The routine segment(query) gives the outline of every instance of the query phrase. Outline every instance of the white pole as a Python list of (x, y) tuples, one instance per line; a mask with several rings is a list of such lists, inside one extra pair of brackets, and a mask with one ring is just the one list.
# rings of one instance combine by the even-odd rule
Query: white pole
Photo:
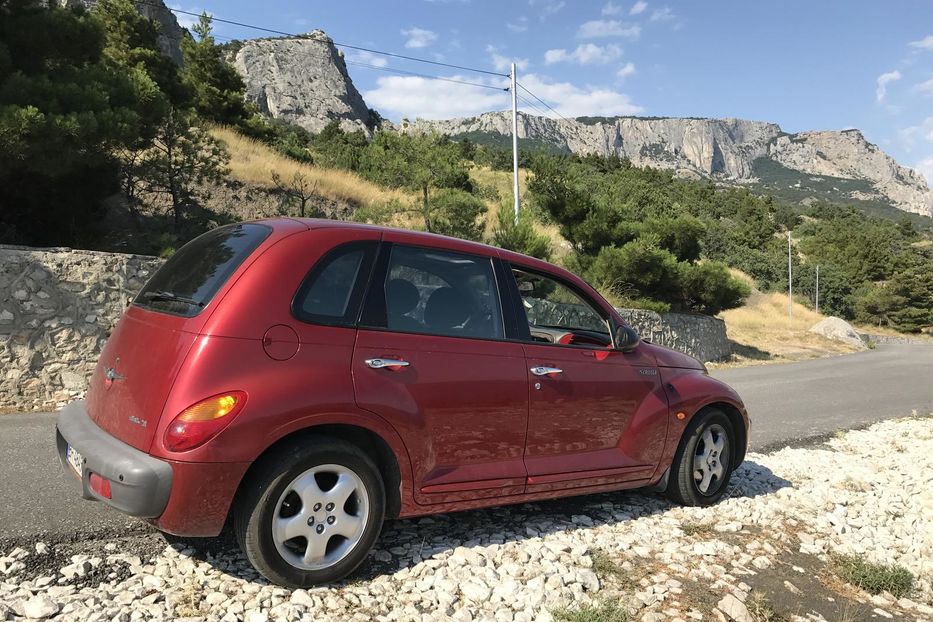
[(513, 187), (514, 203), (515, 221), (517, 225), (519, 217), (520, 204), (519, 197), (519, 174), (518, 151), (518, 140), (517, 131), (518, 127), (517, 116), (517, 89), (516, 66), (514, 62), (511, 65), (511, 84), (512, 106), (512, 139), (513, 161)]
[(816, 267), (816, 301), (815, 305), (817, 314), (819, 311), (819, 264)]
[(789, 316), (792, 320), (793, 316), (792, 284), (792, 251), (791, 232), (788, 230), (788, 286)]

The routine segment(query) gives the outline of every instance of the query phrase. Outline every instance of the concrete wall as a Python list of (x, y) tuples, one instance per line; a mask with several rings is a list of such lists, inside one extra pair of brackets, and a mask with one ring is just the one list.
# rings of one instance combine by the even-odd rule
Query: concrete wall
[[(112, 328), (134, 295), (162, 262), (154, 257), (76, 250), (64, 248), (36, 249), (0, 245), (0, 410), (51, 410), (82, 396), (101, 349)], [(622, 316), (644, 337), (656, 343), (678, 349), (705, 361), (723, 358), (731, 353), (723, 321), (708, 317), (622, 309)]]

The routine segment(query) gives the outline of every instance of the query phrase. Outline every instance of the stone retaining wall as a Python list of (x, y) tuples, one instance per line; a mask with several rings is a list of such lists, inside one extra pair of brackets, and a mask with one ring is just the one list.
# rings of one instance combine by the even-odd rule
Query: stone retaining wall
[[(57, 248), (37, 249), (0, 245), (0, 409), (13, 410), (54, 409), (71, 400), (83, 396), (88, 378), (93, 371), (99, 353), (112, 328), (131, 299), (162, 261), (154, 257)], [(723, 321), (710, 317), (621, 309), (622, 315), (642, 336), (656, 343), (674, 348), (706, 361), (724, 358), (731, 353)]]
[(0, 408), (21, 410), (50, 409), (84, 394), (86, 383), (96, 363), (98, 355), (113, 326), (131, 299), (161, 262), (158, 258), (144, 256), (84, 251), (65, 248), (33, 249), (0, 245)]

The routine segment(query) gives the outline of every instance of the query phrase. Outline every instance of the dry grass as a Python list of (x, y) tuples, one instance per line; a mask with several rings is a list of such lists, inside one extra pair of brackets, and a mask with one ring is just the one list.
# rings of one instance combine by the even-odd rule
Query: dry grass
[(241, 135), (229, 128), (214, 128), (210, 133), (225, 144), (231, 155), (230, 171), (233, 178), (245, 183), (273, 188), (272, 173), (276, 172), (287, 181), (297, 172), (306, 176), (312, 183), (316, 183), (318, 194), (332, 200), (345, 202), (355, 206), (368, 207), (384, 204), (395, 198), (407, 204), (412, 201), (413, 195), (402, 191), (385, 189), (361, 178), (353, 172), (323, 168), (295, 161), (276, 153), (260, 142)]
[[(744, 306), (723, 312), (718, 316), (725, 321), (728, 337), (737, 344), (737, 362), (741, 364), (803, 360), (831, 355), (858, 351), (855, 347), (811, 333), (809, 329), (825, 317), (797, 302), (793, 303), (793, 316), (789, 316), (787, 296), (779, 293), (766, 294), (754, 290)], [(735, 276), (744, 280), (748, 279), (747, 275), (733, 270)]]

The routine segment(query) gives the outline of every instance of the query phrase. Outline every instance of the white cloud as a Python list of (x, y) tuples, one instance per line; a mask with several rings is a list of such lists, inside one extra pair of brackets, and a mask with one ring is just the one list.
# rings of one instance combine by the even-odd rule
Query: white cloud
[(510, 66), (513, 61), (516, 65), (516, 69), (523, 71), (529, 66), (529, 60), (526, 58), (512, 58), (499, 53), (497, 48), (490, 44), (486, 46), (486, 51), (489, 55), (495, 69), (501, 72), (510, 71)]
[[(363, 96), (367, 104), (394, 119), (409, 118), (443, 119), (461, 116), (474, 116), (486, 111), (506, 109), (510, 104), (510, 95), (504, 91), (419, 77), (399, 76), (386, 76), (378, 78), (376, 88), (364, 92)], [(448, 78), (459, 80), (475, 81), (474, 77), (453, 75)], [(485, 82), (494, 86), (507, 87), (507, 80)]]
[(654, 22), (657, 21), (666, 21), (674, 19), (675, 15), (673, 11), (668, 7), (663, 7), (663, 8), (654, 10), (650, 17), (650, 21)]
[(589, 86), (582, 88), (567, 82), (551, 82), (543, 77), (535, 74), (529, 74), (521, 81), (527, 88), (549, 104), (565, 117), (574, 117), (587, 115), (604, 116), (630, 115), (643, 112), (643, 108), (634, 104), (627, 94), (605, 88)]
[(527, 31), (528, 27), (528, 18), (524, 16), (518, 18), (515, 22), (507, 22), (506, 25), (510, 31), (515, 33), (519, 33)]
[(933, 35), (929, 35), (918, 41), (909, 42), (908, 46), (918, 49), (933, 50)]
[(933, 188), (933, 156), (930, 156), (921, 160), (915, 164), (913, 168), (923, 175), (929, 187)]
[(921, 93), (933, 95), (933, 78), (918, 84), (913, 88)]
[(624, 8), (621, 5), (613, 3), (613, 2), (607, 2), (602, 9), (602, 15), (612, 16), (616, 15), (620, 15), (624, 12)]
[(634, 63), (629, 62), (622, 66), (616, 73), (616, 77), (621, 80), (623, 80), (628, 77), (636, 73), (636, 69)]
[(541, 9), (539, 16), (542, 21), (561, 10), (566, 6), (566, 2), (563, 0), (529, 0), (529, 6), (539, 6)]
[(581, 65), (596, 64), (604, 64), (612, 61), (620, 57), (622, 53), (621, 48), (614, 44), (609, 44), (605, 46), (601, 46), (590, 43), (580, 44), (574, 51), (569, 52), (565, 49), (552, 49), (545, 52), (545, 63), (550, 64), (561, 62), (573, 62)]
[(933, 143), (933, 115), (924, 119), (920, 124), (900, 129), (897, 131), (898, 137), (905, 150), (909, 152), (912, 151), (918, 139)]
[[(484, 112), (509, 109), (511, 96), (504, 91), (417, 77), (401, 76), (385, 76), (377, 79), (377, 87), (364, 92), (363, 96), (369, 105), (393, 119), (410, 118), (444, 119), (461, 116), (474, 116)], [(592, 115), (612, 116), (637, 114), (644, 111), (641, 107), (634, 104), (628, 95), (608, 88), (590, 86), (580, 87), (567, 82), (555, 82), (536, 74), (527, 74), (521, 78), (521, 83), (565, 117)], [(481, 83), (499, 88), (508, 86), (508, 79), (492, 78)], [(450, 79), (476, 81), (470, 76), (450, 75)]]
[(435, 32), (417, 27), (401, 30), (401, 34), (407, 38), (405, 45), (406, 48), (423, 48), (432, 44), (437, 40), (438, 36)]
[(890, 83), (901, 79), (902, 77), (901, 73), (897, 70), (893, 70), (882, 74), (877, 78), (876, 99), (879, 103), (885, 99), (887, 91), (887, 85)]
[(640, 26), (626, 24), (618, 20), (591, 20), (581, 25), (578, 30), (577, 37), (586, 39), (590, 38), (613, 37), (626, 37), (634, 39), (640, 35)]
[(647, 2), (640, 0), (633, 5), (630, 11), (630, 15), (637, 15), (643, 13), (647, 8)]
[(388, 65), (386, 57), (377, 55), (367, 51), (360, 50), (358, 51), (353, 51), (347, 55), (347, 61), (361, 63), (378, 67), (384, 67)]

